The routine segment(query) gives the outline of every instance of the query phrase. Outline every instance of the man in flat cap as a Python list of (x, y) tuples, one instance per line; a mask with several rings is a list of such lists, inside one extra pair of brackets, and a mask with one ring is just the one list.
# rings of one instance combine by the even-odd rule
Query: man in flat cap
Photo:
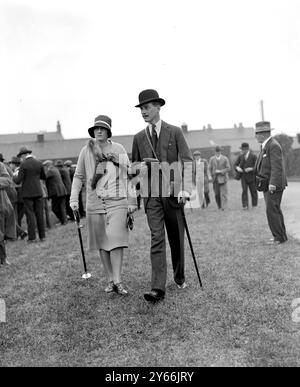
[(184, 137), (182, 130), (161, 120), (160, 115), (160, 109), (165, 104), (165, 100), (159, 97), (158, 92), (152, 89), (142, 90), (139, 96), (139, 104), (135, 106), (139, 108), (147, 127), (134, 136), (132, 151), (132, 162), (141, 165), (141, 175), (145, 175), (141, 180), (141, 194), (144, 198), (144, 207), (147, 217), (148, 224), (151, 231), (151, 247), (150, 254), (152, 270), (151, 285), (151, 290), (143, 295), (146, 300), (154, 303), (164, 299), (166, 290), (167, 270), (165, 232), (166, 226), (171, 253), (174, 281), (178, 289), (184, 289), (186, 285), (184, 271), (184, 225), (180, 205), (181, 207), (190, 196), (192, 191), (192, 171), (193, 157)]
[(226, 156), (221, 153), (222, 151), (221, 147), (218, 144), (215, 148), (215, 155), (209, 159), (209, 167), (208, 165), (209, 172), (212, 178), (213, 185), (213, 189), (215, 194), (215, 200), (217, 204), (219, 210), (223, 210), (227, 207), (228, 193), (227, 185), (228, 177), (228, 173), (231, 169), (229, 160)]
[(256, 187), (255, 182), (255, 177), (254, 168), (256, 163), (257, 157), (250, 149), (248, 143), (245, 142), (241, 144), (241, 154), (237, 158), (234, 164), (235, 169), (239, 175), (241, 180), (242, 190), (242, 206), (243, 210), (247, 210), (249, 208), (248, 193), (248, 189), (249, 189), (251, 196), (252, 203), (252, 207), (256, 207), (258, 202), (258, 196)]
[(283, 193), (287, 183), (282, 149), (280, 145), (271, 135), (271, 129), (270, 122), (267, 121), (257, 122), (255, 132), (257, 141), (261, 144), (261, 150), (255, 166), (256, 181), (257, 189), (263, 192), (266, 205), (266, 213), (268, 222), (273, 238), (269, 243), (275, 245), (281, 244), (287, 241), (287, 237), (283, 215), (280, 207)]

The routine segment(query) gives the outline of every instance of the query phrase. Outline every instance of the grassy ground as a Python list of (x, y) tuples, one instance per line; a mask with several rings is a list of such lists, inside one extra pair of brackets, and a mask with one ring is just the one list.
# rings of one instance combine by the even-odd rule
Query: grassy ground
[(87, 253), (88, 267), (93, 277), (89, 280), (81, 280), (82, 266), (76, 226), (72, 223), (52, 230), (48, 233), (46, 242), (29, 245), (20, 240), (7, 245), (11, 266), (0, 270), (0, 297), (5, 300), (7, 309), (7, 323), (0, 323), (1, 366), (300, 366), (300, 324), (292, 321), (292, 300), (300, 297), (299, 277), (300, 269), (300, 242), (292, 239), (278, 247), (270, 247), (264, 244), (271, 237), (266, 221), (264, 203), (260, 200), (258, 208), (246, 212), (241, 210), (239, 182), (231, 181), (229, 187), (229, 210), (222, 212), (217, 210), (214, 201), (207, 210), (187, 210), (187, 219), (205, 291), (200, 290), (188, 244), (186, 242), (186, 276), (189, 287), (181, 291), (175, 288), (172, 278), (169, 250), (167, 295), (164, 302), (153, 306), (144, 301), (143, 292), (149, 290), (150, 269), (149, 252), (150, 239), (144, 213), (140, 211), (136, 216), (134, 232), (130, 233), (130, 248), (126, 253), (123, 278), (130, 291), (130, 296), (107, 295), (102, 291), (106, 284), (99, 258), (95, 254)]

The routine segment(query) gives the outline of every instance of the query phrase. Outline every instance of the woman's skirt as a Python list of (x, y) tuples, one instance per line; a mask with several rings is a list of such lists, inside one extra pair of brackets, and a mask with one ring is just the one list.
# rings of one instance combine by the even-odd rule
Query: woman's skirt
[(88, 251), (103, 249), (101, 250), (110, 251), (116, 248), (128, 247), (128, 239), (127, 216), (127, 206), (112, 202), (106, 206), (106, 213), (87, 213), (87, 223), (88, 245)]

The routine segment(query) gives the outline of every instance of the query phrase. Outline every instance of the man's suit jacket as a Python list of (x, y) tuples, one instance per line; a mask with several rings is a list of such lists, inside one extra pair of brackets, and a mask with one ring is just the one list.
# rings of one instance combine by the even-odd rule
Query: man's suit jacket
[(244, 170), (247, 168), (253, 168), (253, 171), (241, 173), (241, 177), (242, 177), (247, 181), (255, 181), (255, 170), (254, 170), (257, 158), (257, 157), (254, 153), (250, 151), (247, 160), (245, 158), (245, 154), (240, 154), (234, 164), (234, 170), (236, 166), (238, 166)]
[(13, 179), (16, 184), (22, 184), (21, 193), (22, 191), (22, 198), (29, 198), (42, 197), (43, 194), (42, 191), (40, 180), (45, 180), (46, 178), (42, 162), (38, 160), (33, 157), (28, 157), (22, 162), (17, 176), (14, 176)]
[(219, 169), (220, 171), (219, 175), (223, 175), (225, 178), (225, 182), (227, 182), (228, 178), (228, 173), (230, 170), (230, 164), (229, 160), (226, 156), (221, 154), (219, 161), (216, 156), (217, 155), (212, 156), (209, 161), (209, 171), (213, 181), (215, 180), (217, 175), (215, 171)]
[(60, 173), (56, 167), (52, 166), (48, 169), (48, 170), (46, 174), (46, 184), (49, 198), (65, 196), (67, 193), (66, 189), (63, 183)]
[(286, 176), (283, 156), (282, 149), (279, 143), (272, 137), (267, 143), (265, 147), (261, 151), (257, 160), (255, 168), (256, 174), (261, 177), (267, 178), (270, 184), (276, 186), (276, 190), (280, 191), (285, 189), (287, 185), (287, 180)]
[[(193, 157), (184, 137), (181, 128), (162, 122), (160, 134), (155, 152), (160, 164), (156, 163), (152, 163), (151, 168), (152, 177), (159, 174), (158, 167), (162, 173), (162, 192), (166, 193), (166, 196), (177, 196), (180, 190), (187, 190), (191, 195), (192, 189), (192, 175)], [(141, 131), (134, 136), (132, 151), (132, 157), (133, 167), (146, 158), (154, 158), (155, 156), (151, 147), (151, 137), (148, 128)], [(141, 196), (148, 197), (150, 193), (149, 187), (150, 185), (147, 177), (141, 180)], [(148, 136), (145, 132), (148, 131)]]
[(67, 195), (70, 195), (71, 191), (71, 186), (72, 184), (69, 172), (65, 167), (59, 167), (58, 169), (60, 173), (63, 183), (66, 189)]

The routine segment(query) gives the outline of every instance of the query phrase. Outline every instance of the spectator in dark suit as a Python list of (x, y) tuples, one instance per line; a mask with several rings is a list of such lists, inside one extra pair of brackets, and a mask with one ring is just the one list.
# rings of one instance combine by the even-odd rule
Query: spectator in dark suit
[(266, 213), (269, 226), (273, 236), (273, 239), (268, 243), (275, 245), (281, 244), (287, 241), (287, 237), (283, 214), (280, 207), (282, 198), (283, 192), (287, 185), (283, 155), (281, 146), (271, 135), (271, 129), (270, 122), (264, 121), (256, 123), (256, 136), (257, 140), (261, 145), (261, 151), (257, 160), (255, 167), (257, 189), (263, 192), (266, 205)]
[[(17, 227), (17, 236), (20, 236), (22, 240), (23, 239), (28, 235), (27, 232), (22, 229), (22, 220), (25, 215), (24, 200), (23, 202), (22, 193), (22, 188), (21, 184), (18, 184), (14, 183), (14, 186), (16, 190), (17, 194), (17, 201), (13, 206), (15, 211)], [(14, 156), (9, 163), (10, 166), (13, 174), (19, 170), (21, 162), (20, 158)]]
[(64, 185), (66, 190), (65, 202), (66, 206), (66, 214), (68, 215), (69, 219), (73, 219), (73, 212), (69, 204), (70, 202), (71, 186), (72, 184), (69, 171), (68, 170), (64, 165), (62, 160), (57, 160), (55, 164), (56, 167), (59, 171)]
[(255, 154), (249, 149), (249, 143), (241, 143), (241, 154), (237, 158), (234, 164), (234, 167), (240, 177), (242, 188), (242, 209), (247, 210), (249, 206), (248, 199), (248, 187), (251, 195), (252, 203), (252, 207), (256, 207), (258, 202), (258, 196), (255, 183), (255, 175), (254, 170), (257, 158)]
[(33, 156), (31, 150), (24, 146), (20, 150), (17, 156), (21, 158), (22, 162), (19, 170), (15, 172), (13, 178), (16, 184), (22, 184), (22, 194), (27, 222), (28, 230), (28, 242), (32, 242), (36, 240), (36, 227), (41, 241), (45, 241), (45, 231), (43, 209), (43, 200), (40, 180), (44, 180), (46, 178), (42, 163)]
[(48, 192), (48, 198), (50, 198), (52, 203), (52, 210), (62, 225), (68, 224), (67, 223), (66, 209), (65, 202), (66, 190), (64, 185), (60, 174), (57, 168), (53, 164), (53, 160), (46, 160), (43, 164), (45, 168), (46, 174), (46, 184)]

